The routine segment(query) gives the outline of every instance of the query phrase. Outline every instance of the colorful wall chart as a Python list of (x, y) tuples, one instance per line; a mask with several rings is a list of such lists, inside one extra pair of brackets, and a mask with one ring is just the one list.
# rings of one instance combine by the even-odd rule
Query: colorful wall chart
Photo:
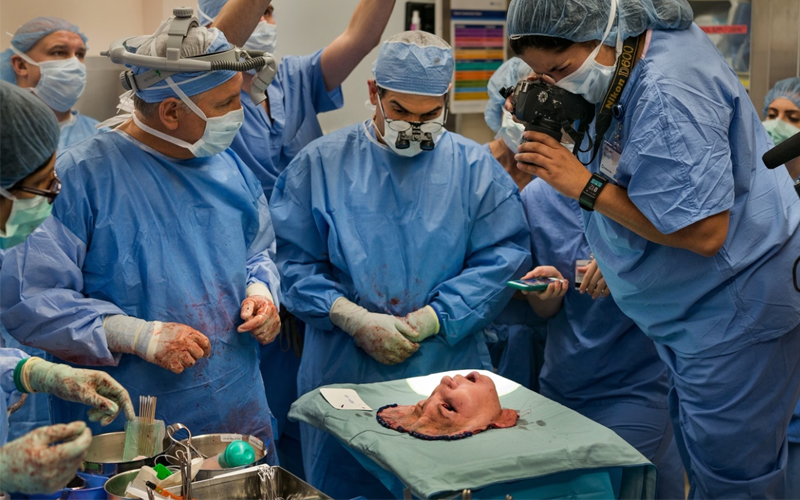
[(495, 71), (504, 61), (504, 47), (506, 36), (505, 30), (506, 6), (504, 0), (451, 0), (451, 44), (454, 50), (456, 63), (451, 104), (451, 111), (455, 113), (472, 113), (483, 112), (488, 99), (487, 88), (488, 81)]

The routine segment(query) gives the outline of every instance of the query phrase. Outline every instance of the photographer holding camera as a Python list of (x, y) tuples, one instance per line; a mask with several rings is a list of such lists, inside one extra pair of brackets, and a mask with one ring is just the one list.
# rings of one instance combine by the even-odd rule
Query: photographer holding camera
[[(800, 205), (786, 173), (766, 170), (760, 157), (771, 147), (765, 130), (739, 79), (703, 32), (692, 21), (692, 12), (686, 0), (570, 0), (512, 0), (507, 16), (512, 49), (544, 80), (595, 105), (596, 117), (587, 131), (576, 156), (540, 127), (528, 122), (517, 158), (520, 167), (544, 180), (563, 195), (580, 201), (586, 237), (619, 307), (652, 339), (672, 374), (670, 406), (677, 441), (691, 484), (690, 498), (780, 498), (784, 496), (787, 470), (787, 429), (800, 393), (800, 295), (795, 291), (790, 274), (800, 247)], [(526, 91), (518, 86), (515, 116), (524, 119), (539, 100), (525, 99), (523, 110), (518, 109)]]

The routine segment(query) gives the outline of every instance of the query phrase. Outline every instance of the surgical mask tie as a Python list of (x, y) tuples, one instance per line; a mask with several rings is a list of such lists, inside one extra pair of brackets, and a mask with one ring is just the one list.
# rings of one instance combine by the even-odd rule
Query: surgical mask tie
[(135, 124), (141, 129), (150, 134), (163, 140), (189, 150), (196, 157), (211, 157), (226, 150), (232, 143), (244, 121), (244, 113), (242, 108), (231, 111), (221, 116), (208, 118), (202, 110), (183, 93), (170, 77), (165, 80), (179, 97), (192, 111), (207, 123), (202, 137), (193, 144), (171, 136), (154, 129), (142, 123), (137, 114), (133, 113), (132, 117)]
[(447, 114), (447, 108), (435, 119), (424, 122), (409, 122), (402, 120), (394, 120), (387, 118), (381, 99), (378, 97), (379, 107), (384, 118), (384, 131), (382, 135), (376, 126), (376, 132), (393, 152), (399, 156), (410, 157), (416, 156), (424, 151), (429, 151), (433, 150), (445, 131), (444, 125)]
[(35, 62), (28, 56), (12, 46), (11, 50), (29, 64), (40, 67), (40, 78), (37, 84), (32, 90), (40, 99), (52, 109), (59, 112), (65, 112), (70, 111), (82, 94), (86, 85), (86, 66), (76, 57), (64, 59)]
[(10, 192), (4, 189), (0, 189), (0, 195), (8, 199), (12, 200), (12, 208), (5, 226), (5, 232), (0, 231), (0, 248), (4, 249), (8, 249), (21, 243), (51, 214), (52, 206), (44, 196), (37, 195), (31, 198), (22, 199), (14, 197)]
[(556, 82), (556, 85), (571, 93), (583, 96), (590, 103), (597, 104), (602, 101), (611, 84), (616, 68), (616, 61), (622, 50), (621, 29), (618, 25), (617, 34), (615, 64), (610, 66), (604, 66), (596, 60), (603, 45), (613, 26), (617, 8), (617, 0), (611, 0), (611, 11), (607, 27), (602, 40), (577, 70)]

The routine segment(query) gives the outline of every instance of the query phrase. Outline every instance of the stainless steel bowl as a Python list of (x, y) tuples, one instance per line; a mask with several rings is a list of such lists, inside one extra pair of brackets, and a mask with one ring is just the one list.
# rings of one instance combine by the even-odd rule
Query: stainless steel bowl
[(105, 484), (104, 489), (107, 494), (109, 499), (116, 500), (127, 500), (131, 497), (125, 497), (125, 491), (129, 483), (131, 483), (136, 477), (140, 469), (136, 469), (118, 474), (110, 478)]
[[(240, 439), (251, 444), (256, 443), (262, 446), (253, 445), (255, 453), (255, 461), (251, 464), (234, 468), (224, 469), (200, 469), (194, 481), (200, 481), (212, 478), (219, 475), (241, 470), (266, 462), (266, 448), (263, 441), (253, 436), (233, 434), (206, 434), (208, 435), (192, 436), (191, 443), (193, 447), (207, 458), (215, 456), (225, 451), (226, 447), (235, 439)], [(173, 444), (166, 452), (166, 459), (170, 465), (177, 465), (173, 459), (178, 445)], [(193, 450), (193, 457), (197, 456)]]
[(160, 454), (145, 459), (123, 462), (123, 455), (125, 440), (125, 432), (115, 432), (103, 434), (94, 435), (80, 470), (85, 473), (110, 477), (134, 469), (139, 469), (144, 466), (155, 466), (155, 460)]

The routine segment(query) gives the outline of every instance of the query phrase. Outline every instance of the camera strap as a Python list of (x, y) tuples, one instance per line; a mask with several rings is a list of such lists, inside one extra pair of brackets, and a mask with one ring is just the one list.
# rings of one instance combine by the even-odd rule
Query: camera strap
[(641, 55), (646, 40), (646, 32), (636, 37), (630, 37), (623, 43), (622, 50), (617, 62), (612, 82), (603, 100), (602, 105), (596, 116), (595, 124), (596, 138), (594, 142), (592, 158), (587, 165), (593, 162), (603, 143), (603, 139), (611, 124), (613, 116), (612, 109), (618, 102), (630, 78), (632, 72)]

